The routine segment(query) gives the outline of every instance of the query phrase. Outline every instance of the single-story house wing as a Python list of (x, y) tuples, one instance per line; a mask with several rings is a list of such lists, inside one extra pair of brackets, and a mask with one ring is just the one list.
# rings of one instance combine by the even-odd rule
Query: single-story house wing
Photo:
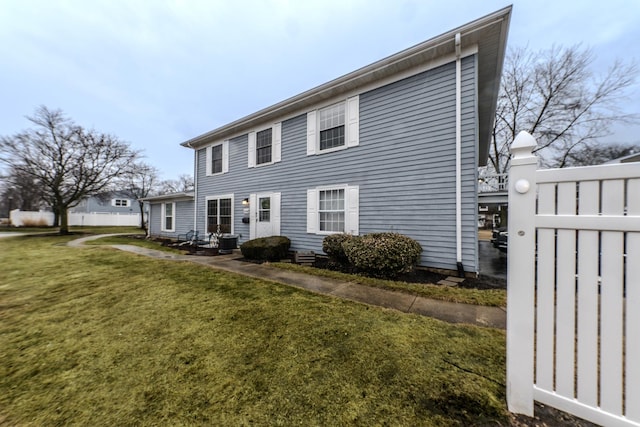
[(178, 235), (185, 234), (190, 230), (194, 228), (194, 192), (180, 192), (149, 197), (141, 199), (145, 204), (145, 211), (147, 211), (148, 225), (148, 235), (152, 237), (161, 237), (173, 239), (177, 239)]
[(511, 11), (511, 6), (500, 10), (257, 112), (181, 143), (194, 150), (195, 172), (195, 215), (189, 228), (213, 232), (219, 224), (224, 232), (238, 235), (240, 243), (259, 236), (282, 235), (291, 238), (293, 250), (322, 252), (322, 241), (328, 234), (344, 232), (359, 235), (375, 232), (397, 232), (416, 239), (424, 248), (420, 266), (478, 273), (477, 210), (478, 167), (486, 164), (499, 87)]

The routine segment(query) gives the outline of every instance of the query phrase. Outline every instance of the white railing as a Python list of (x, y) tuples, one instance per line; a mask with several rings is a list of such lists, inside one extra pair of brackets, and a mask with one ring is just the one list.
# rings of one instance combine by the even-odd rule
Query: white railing
[[(91, 213), (68, 213), (68, 226), (140, 226), (140, 213), (105, 213), (93, 212)], [(54, 213), (46, 211), (26, 211), (14, 210), (10, 212), (11, 224), (16, 227), (31, 226), (52, 226), (54, 219)]]
[(509, 225), (507, 335), (507, 398), (510, 411), (533, 415), (534, 399), (602, 425), (613, 426), (640, 426), (640, 257), (640, 163), (536, 171), (537, 161), (531, 150), (537, 145), (530, 135), (522, 132), (513, 143), (509, 193), (510, 220)]
[(481, 175), (478, 180), (478, 193), (505, 192), (507, 192), (508, 188), (508, 174), (492, 174), (488, 175)]

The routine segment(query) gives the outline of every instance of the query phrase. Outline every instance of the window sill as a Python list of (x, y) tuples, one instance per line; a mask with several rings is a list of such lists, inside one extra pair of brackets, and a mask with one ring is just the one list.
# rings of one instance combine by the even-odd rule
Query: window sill
[(322, 150), (319, 149), (319, 146), (316, 151), (316, 155), (320, 155), (324, 154), (329, 153), (340, 151), (348, 149), (349, 148), (346, 144), (341, 146), (340, 146)]
[(268, 162), (257, 164), (253, 167), (255, 168), (258, 168), (275, 164), (275, 162), (271, 161), (272, 162)]

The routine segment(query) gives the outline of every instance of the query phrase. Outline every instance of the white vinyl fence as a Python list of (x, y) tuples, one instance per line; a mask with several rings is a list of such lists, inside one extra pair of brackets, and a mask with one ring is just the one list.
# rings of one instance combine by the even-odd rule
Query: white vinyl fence
[[(68, 213), (68, 226), (140, 226), (140, 213), (103, 213), (93, 212), (91, 213)], [(54, 216), (53, 212), (41, 211), (37, 212), (31, 211), (26, 211), (14, 210), (10, 212), (10, 219), (13, 226), (19, 227), (33, 225), (40, 225), (53, 226)]]
[(509, 410), (533, 416), (534, 400), (560, 409), (604, 426), (640, 426), (640, 163), (632, 163), (537, 171), (537, 158), (531, 153), (537, 144), (532, 136), (522, 132), (513, 143), (509, 187), (507, 347), (507, 395)]

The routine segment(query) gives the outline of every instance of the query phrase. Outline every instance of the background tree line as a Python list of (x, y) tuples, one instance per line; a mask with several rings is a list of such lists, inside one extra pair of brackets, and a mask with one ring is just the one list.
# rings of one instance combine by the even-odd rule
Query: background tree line
[[(77, 125), (60, 110), (51, 110), (45, 106), (40, 106), (32, 116), (27, 117), (34, 127), (13, 135), (0, 137), (0, 160), (6, 168), (0, 190), (4, 213), (10, 209), (35, 210), (42, 208), (50, 208), (55, 216), (54, 224), (60, 227), (60, 234), (69, 233), (67, 216), (68, 210), (76, 206), (88, 197), (104, 195), (116, 191), (137, 199), (160, 193), (186, 191), (193, 188), (193, 180), (187, 174), (175, 180), (160, 181), (157, 169), (143, 162), (141, 153), (115, 136)], [(144, 227), (143, 202), (138, 202), (142, 220), (141, 227)]]
[(539, 157), (542, 167), (551, 168), (600, 164), (636, 152), (640, 152), (640, 144), (616, 142), (605, 144), (601, 140), (611, 134), (612, 125), (638, 123), (639, 114), (625, 112), (624, 103), (635, 84), (638, 72), (637, 63), (617, 60), (602, 74), (595, 74), (592, 69), (595, 58), (592, 51), (579, 45), (568, 47), (554, 47), (536, 52), (523, 48), (510, 49), (505, 59), (489, 156), (488, 171), (500, 174), (508, 172), (510, 163), (509, 146), (520, 131), (527, 131), (536, 138), (538, 145), (535, 151)]
[[(595, 58), (590, 50), (577, 45), (566, 48), (556, 47), (537, 52), (522, 48), (510, 49), (505, 59), (489, 157), (488, 173), (507, 173), (510, 163), (509, 146), (519, 131), (526, 130), (536, 138), (542, 167), (560, 167), (597, 164), (635, 152), (640, 152), (640, 144), (602, 143), (603, 138), (610, 135), (612, 125), (622, 123), (638, 123), (638, 114), (624, 112), (623, 103), (629, 91), (635, 84), (638, 69), (636, 64), (617, 61), (603, 74), (597, 76), (591, 69)], [(158, 194), (193, 190), (193, 178), (184, 174), (176, 180), (160, 180), (158, 170), (142, 161), (142, 155), (117, 137), (77, 125), (61, 111), (41, 106), (29, 118), (34, 126), (15, 135), (0, 138), (0, 161), (6, 167), (0, 188), (0, 213), (4, 214), (10, 208), (30, 210), (46, 207), (53, 211), (61, 233), (68, 233), (67, 212), (86, 198), (114, 191), (125, 192), (132, 198), (139, 199)], [(143, 203), (139, 202), (140, 213), (143, 219)]]

